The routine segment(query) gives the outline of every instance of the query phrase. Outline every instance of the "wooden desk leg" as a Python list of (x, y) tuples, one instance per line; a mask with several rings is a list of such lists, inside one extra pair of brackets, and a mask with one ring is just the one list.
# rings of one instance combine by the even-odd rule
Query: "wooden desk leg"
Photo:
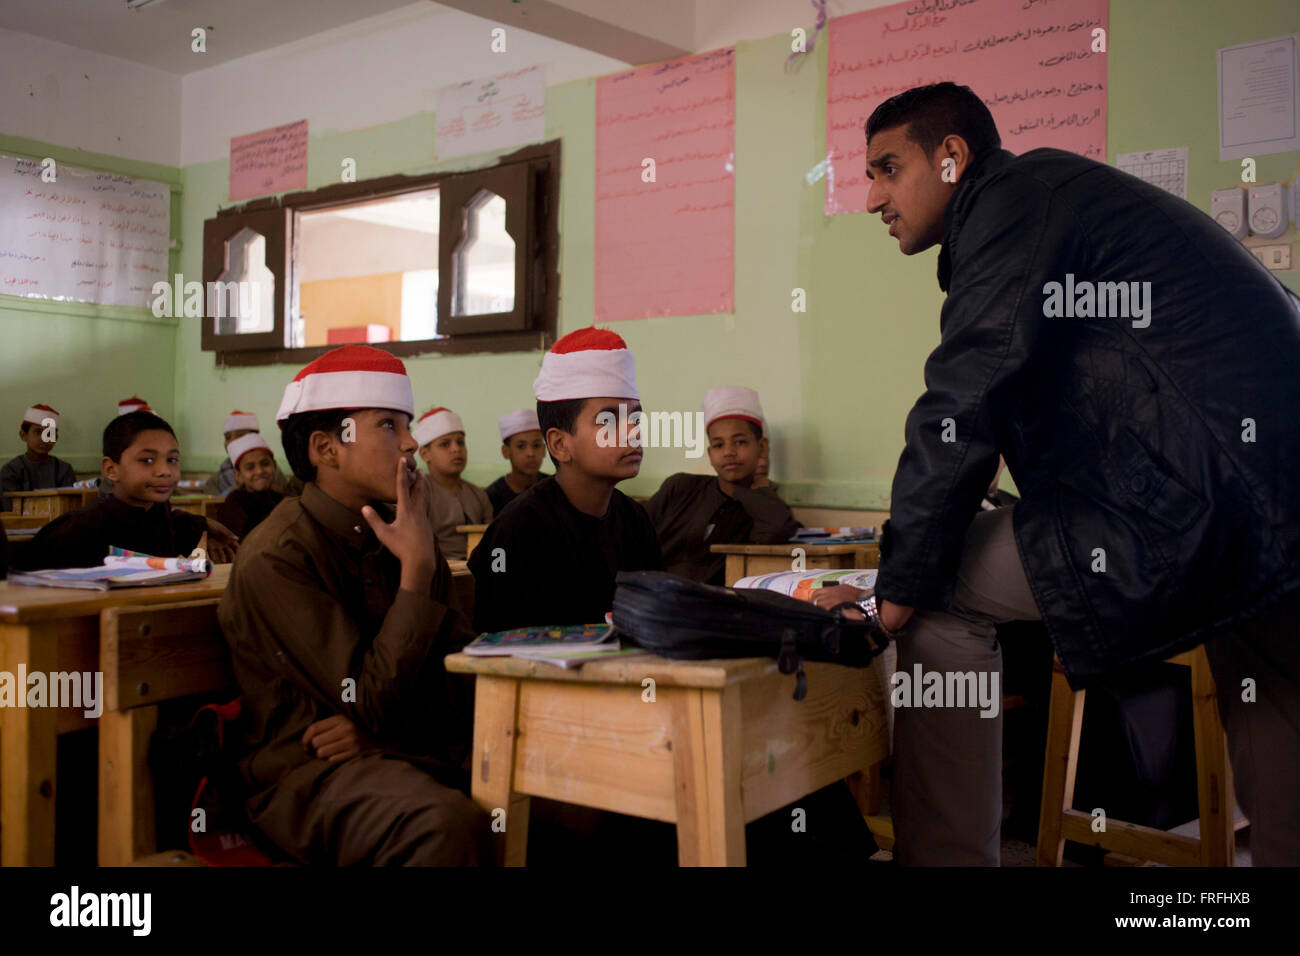
[(671, 689), (675, 789), (680, 866), (743, 866), (746, 860), (745, 825), (742, 801), (742, 736), (739, 689), (735, 686), (717, 690)]
[(140, 707), (123, 712), (107, 710), (101, 715), (98, 731), (99, 766), (98, 861), (100, 866), (122, 866), (157, 852), (155, 826), (154, 790), (147, 759), (150, 738), (157, 725), (157, 707)]
[(1200, 825), (1200, 852), (1202, 865), (1220, 867), (1235, 865), (1234, 797), (1224, 729), (1219, 715), (1215, 684), (1205, 651), (1202, 645), (1195, 650), (1191, 664), (1191, 679)]
[(1081, 728), (1085, 699), (1085, 691), (1072, 691), (1058, 662), (1054, 662), (1047, 734), (1042, 795), (1036, 857), (1036, 866), (1060, 866), (1063, 860), (1062, 817), (1064, 810), (1072, 808)]
[[(0, 780), (0, 832), (4, 836), (0, 847), (0, 866), (54, 865), (54, 856), (57, 738), (56, 707), (33, 708), (16, 706), (9, 709), (0, 730), (0, 746), (4, 775)], [(41, 634), (38, 627), (22, 626), (0, 626), (0, 669), (17, 676), (20, 663), (27, 674), (38, 671), (48, 674), (57, 670), (57, 640)], [(14, 689), (25, 696), (27, 687)]]
[(517, 716), (520, 680), (479, 674), (476, 680), (471, 796), (491, 817), (498, 865), (523, 866), (526, 860), (529, 808), (529, 798), (513, 792), (513, 776), (516, 762)]
[(726, 558), (724, 575), (724, 582), (727, 587), (731, 587), (738, 580), (746, 576), (745, 565), (746, 556), (739, 554), (727, 554)]

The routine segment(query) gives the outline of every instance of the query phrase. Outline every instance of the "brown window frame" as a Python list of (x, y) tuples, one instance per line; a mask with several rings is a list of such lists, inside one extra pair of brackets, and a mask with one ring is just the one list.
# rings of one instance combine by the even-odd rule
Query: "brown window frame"
[[(433, 354), (497, 353), (546, 350), (555, 341), (558, 324), (558, 290), (560, 141), (556, 140), (518, 150), (481, 169), (386, 177), (259, 199), (220, 211), (205, 223), (203, 265), (205, 288), (226, 269), (226, 241), (247, 226), (267, 237), (267, 266), (277, 281), (273, 332), (217, 334), (205, 300), (201, 350), (215, 352), (215, 364), (235, 367), (277, 364), (306, 364), (334, 346), (287, 347), (290, 322), (297, 310), (291, 273), (297, 253), (294, 226), (299, 213), (439, 187), (440, 193), (439, 279), (439, 330), (447, 330), (448, 338), (374, 344), (399, 357)], [(464, 205), (485, 188), (507, 200), (507, 229), (516, 243), (516, 310), (491, 316), (450, 316), (453, 252), (462, 239)]]

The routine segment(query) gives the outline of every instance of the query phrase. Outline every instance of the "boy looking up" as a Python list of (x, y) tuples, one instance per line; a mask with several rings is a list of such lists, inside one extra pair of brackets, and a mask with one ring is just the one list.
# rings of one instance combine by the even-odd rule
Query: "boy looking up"
[[(662, 570), (662, 559), (654, 529), (643, 507), (616, 489), (617, 483), (637, 475), (642, 457), (639, 429), (626, 420), (640, 409), (633, 355), (619, 335), (590, 327), (565, 335), (546, 354), (534, 386), (539, 424), (557, 473), (523, 492), (488, 529), (470, 561), (476, 588), (475, 627), (482, 633), (529, 625), (599, 623), (611, 608), (617, 571)], [(608, 423), (619, 422), (616, 441), (611, 439)]]
[(118, 416), (104, 429), (101, 471), (112, 483), (112, 497), (100, 497), (94, 504), (62, 516), (43, 527), (18, 557), (25, 569), (92, 567), (100, 565), (112, 546), (159, 557), (188, 556), (207, 532), (207, 551), (213, 562), (232, 561), (239, 539), (220, 522), (171, 508), (169, 500), (180, 477), (180, 455), (176, 436), (167, 422), (151, 412), (137, 411)]
[(465, 787), (472, 718), (472, 685), (445, 672), (442, 657), (461, 648), (473, 636), (453, 604), (450, 570), (437, 549), (414, 456), (418, 444), (408, 430), (414, 402), (403, 363), (370, 346), (344, 346), (307, 365), (287, 387), (278, 415), (285, 451), (295, 475), (306, 483), (300, 497), (286, 499), (251, 533), (218, 609), (248, 717), (240, 770), (250, 795), (245, 805), (250, 819), (280, 849), (306, 865), (462, 865), (492, 860), (488, 818), (455, 786)]
[(500, 514), (507, 504), (537, 483), (544, 475), (539, 471), (547, 453), (535, 408), (515, 410), (497, 420), (502, 442), (501, 456), (510, 462), (510, 471), (485, 488), (495, 514)]
[(724, 583), (726, 555), (712, 553), (711, 545), (718, 543), (772, 544), (788, 541), (800, 526), (772, 482), (756, 473), (761, 459), (766, 458), (768, 447), (761, 405), (756, 391), (743, 387), (719, 387), (708, 390), (703, 404), (709, 443), (709, 458), (717, 476), (678, 473), (667, 479), (646, 506), (660, 539), (667, 571), (702, 582), (720, 585)]

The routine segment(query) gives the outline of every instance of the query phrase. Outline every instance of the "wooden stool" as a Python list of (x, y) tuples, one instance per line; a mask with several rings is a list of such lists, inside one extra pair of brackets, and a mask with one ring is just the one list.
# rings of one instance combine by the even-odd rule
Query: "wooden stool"
[(1191, 673), (1200, 830), (1200, 839), (1106, 817), (1105, 832), (1092, 831), (1093, 815), (1072, 809), (1085, 691), (1071, 691), (1058, 657), (1054, 661), (1037, 850), (1037, 866), (1061, 866), (1065, 839), (1132, 857), (1174, 866), (1233, 866), (1235, 855), (1235, 830), (1248, 824), (1243, 817), (1234, 824), (1235, 802), (1224, 731), (1219, 716), (1212, 673), (1203, 646), (1170, 658), (1168, 662), (1191, 667)]

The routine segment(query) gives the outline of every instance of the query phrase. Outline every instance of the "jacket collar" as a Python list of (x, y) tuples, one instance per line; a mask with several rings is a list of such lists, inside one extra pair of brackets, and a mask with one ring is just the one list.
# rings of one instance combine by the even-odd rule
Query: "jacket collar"
[[(313, 481), (305, 484), (300, 501), (309, 515), (331, 532), (360, 550), (371, 550), (377, 541), (364, 517), (358, 512), (352, 511), (322, 491)], [(384, 520), (392, 520), (391, 506), (376, 502), (373, 506)]]
[(943, 221), (943, 239), (939, 256), (937, 271), (938, 282), (942, 291), (948, 292), (951, 276), (951, 265), (949, 246), (955, 238), (956, 229), (961, 224), (956, 222), (958, 208), (968, 198), (974, 183), (999, 169), (1016, 156), (1009, 151), (1001, 149), (987, 152), (976, 160), (962, 178), (945, 209)]

